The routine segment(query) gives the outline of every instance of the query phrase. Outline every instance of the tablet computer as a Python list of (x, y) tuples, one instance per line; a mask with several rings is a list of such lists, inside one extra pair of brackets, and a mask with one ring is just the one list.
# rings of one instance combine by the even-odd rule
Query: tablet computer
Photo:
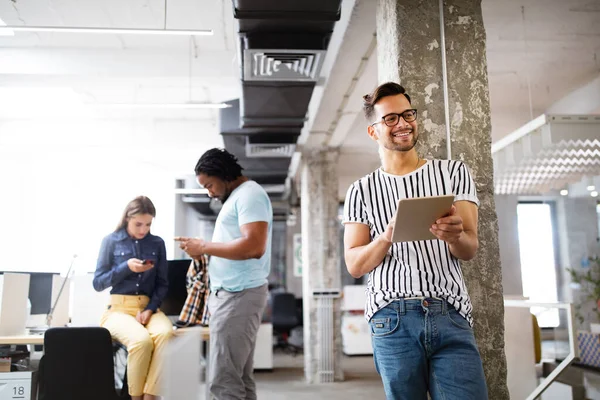
[(454, 202), (454, 195), (445, 195), (443, 196), (437, 196), (403, 199), (399, 200), (397, 209), (395, 222), (392, 237), (392, 242), (404, 242), (437, 239), (429, 230), (436, 220), (448, 214)]

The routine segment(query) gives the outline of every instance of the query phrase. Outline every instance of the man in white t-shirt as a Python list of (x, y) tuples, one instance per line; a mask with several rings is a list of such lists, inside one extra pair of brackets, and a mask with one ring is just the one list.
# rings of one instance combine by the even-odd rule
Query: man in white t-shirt
[(270, 270), (270, 262), (273, 214), (271, 202), (266, 192), (260, 185), (244, 176), (235, 156), (223, 149), (211, 149), (202, 155), (195, 168), (198, 183), (208, 190), (210, 197), (218, 198), (223, 204), (216, 221), (212, 241), (208, 242), (202, 239), (178, 238), (181, 248), (193, 258), (206, 254), (211, 256), (209, 265), (210, 291), (209, 301), (210, 323), (210, 392), (218, 400), (230, 399), (253, 400), (257, 398), (256, 387), (253, 377), (253, 355), (258, 330), (267, 299), (267, 280)]
[[(390, 82), (381, 85), (364, 98), (364, 113), (369, 122), (368, 135), (378, 144), (382, 167), (353, 183), (347, 193), (344, 210), (345, 233), (344, 237), (345, 257), (348, 271), (356, 279), (368, 274), (367, 300), (365, 314), (371, 328), (375, 365), (382, 379), (388, 400), (426, 400), (428, 392), (432, 399), (486, 400), (487, 390), (481, 360), (472, 330), (472, 306), (462, 274), (459, 260), (471, 260), (475, 255), (478, 247), (477, 226), (479, 202), (474, 183), (466, 165), (459, 161), (421, 159), (414, 148), (418, 138), (417, 113), (403, 87), (396, 83)], [(399, 199), (454, 194), (455, 201), (450, 213), (433, 224), (430, 229), (436, 240), (392, 243), (393, 220)]]

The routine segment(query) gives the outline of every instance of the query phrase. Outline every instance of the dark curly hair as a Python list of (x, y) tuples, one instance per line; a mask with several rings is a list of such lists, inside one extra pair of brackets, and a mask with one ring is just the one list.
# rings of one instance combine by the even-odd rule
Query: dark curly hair
[(363, 110), (366, 118), (369, 122), (375, 113), (374, 108), (375, 104), (384, 97), (397, 95), (402, 94), (406, 97), (410, 104), (411, 102), (411, 98), (406, 92), (404, 87), (394, 82), (387, 82), (380, 85), (371, 93), (363, 96)]
[(202, 174), (219, 178), (227, 182), (233, 181), (242, 176), (242, 172), (243, 168), (239, 165), (237, 158), (226, 150), (218, 148), (214, 148), (205, 152), (198, 161), (194, 169), (196, 176)]

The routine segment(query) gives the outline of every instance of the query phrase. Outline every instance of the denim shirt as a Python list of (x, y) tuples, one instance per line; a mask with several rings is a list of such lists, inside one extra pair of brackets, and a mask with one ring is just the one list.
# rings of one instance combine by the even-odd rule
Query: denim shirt
[[(148, 233), (142, 240), (137, 240), (130, 237), (125, 228), (105, 236), (102, 242), (93, 281), (95, 291), (102, 291), (112, 286), (110, 294), (129, 295), (144, 295), (151, 298), (146, 309), (156, 312), (168, 292), (168, 275), (165, 244), (162, 238)], [(147, 271), (140, 273), (135, 273), (128, 268), (127, 261), (132, 258), (142, 259), (149, 259), (154, 261), (154, 267)]]

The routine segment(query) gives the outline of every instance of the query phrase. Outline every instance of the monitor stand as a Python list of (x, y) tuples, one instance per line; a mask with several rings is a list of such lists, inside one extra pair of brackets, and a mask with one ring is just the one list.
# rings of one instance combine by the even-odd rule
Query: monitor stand
[(69, 268), (65, 277), (63, 280), (58, 293), (54, 302), (46, 318), (46, 324), (40, 326), (29, 328), (29, 332), (32, 334), (44, 334), (51, 326), (53, 315), (64, 289), (66, 285), (69, 280), (70, 275), (74, 262), (77, 257), (76, 253), (72, 259)]

